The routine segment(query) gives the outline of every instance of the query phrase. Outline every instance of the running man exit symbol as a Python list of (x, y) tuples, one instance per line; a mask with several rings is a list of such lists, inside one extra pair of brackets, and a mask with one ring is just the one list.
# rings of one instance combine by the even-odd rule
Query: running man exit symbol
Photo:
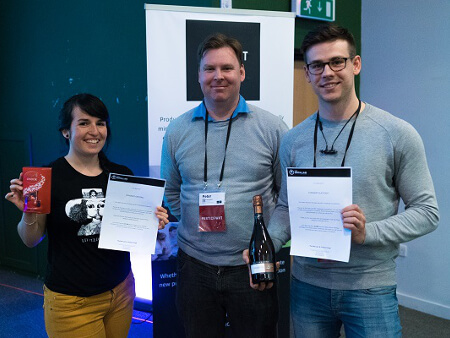
[(335, 0), (292, 0), (292, 11), (295, 11), (297, 16), (302, 18), (326, 21), (335, 21)]
[(307, 0), (305, 1), (306, 3), (306, 8), (302, 9), (305, 11), (308, 11), (309, 14), (311, 14), (311, 9), (312, 5), (311, 4), (311, 0)]

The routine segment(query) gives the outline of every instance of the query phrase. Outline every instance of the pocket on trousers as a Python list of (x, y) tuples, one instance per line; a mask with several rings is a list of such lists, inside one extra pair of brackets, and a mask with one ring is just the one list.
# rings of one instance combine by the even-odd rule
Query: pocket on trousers
[(381, 287), (366, 289), (363, 290), (364, 293), (370, 295), (382, 295), (395, 294), (396, 292), (396, 286), (391, 286), (387, 287)]
[(176, 264), (177, 273), (180, 273), (183, 268), (185, 265), (187, 261), (186, 257), (184, 257), (181, 253), (181, 255), (179, 254), (177, 258), (177, 266)]
[(75, 311), (81, 308), (85, 303), (86, 298), (82, 297), (67, 295), (55, 292), (50, 290), (44, 286), (44, 307), (51, 311), (68, 312)]

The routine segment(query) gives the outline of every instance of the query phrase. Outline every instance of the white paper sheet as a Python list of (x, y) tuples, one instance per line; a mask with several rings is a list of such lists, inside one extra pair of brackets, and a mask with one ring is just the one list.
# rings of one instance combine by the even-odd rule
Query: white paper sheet
[(344, 228), (340, 210), (352, 203), (352, 187), (351, 168), (299, 168), (287, 167), (287, 185), (290, 221), (291, 227), (291, 255), (348, 262), (351, 248), (351, 231)]
[(130, 176), (111, 173), (109, 178), (99, 241), (99, 248), (150, 254), (155, 253), (156, 238), (158, 229), (159, 220), (155, 215), (156, 207), (161, 205), (162, 199), (164, 194), (165, 180), (143, 177)]

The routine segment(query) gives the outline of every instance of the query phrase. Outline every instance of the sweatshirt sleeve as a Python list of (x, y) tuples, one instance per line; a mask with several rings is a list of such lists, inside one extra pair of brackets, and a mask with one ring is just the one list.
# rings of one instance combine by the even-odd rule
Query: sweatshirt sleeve
[(277, 253), (281, 248), (290, 238), (290, 232), (289, 211), (287, 194), (286, 171), (286, 167), (290, 166), (290, 151), (289, 142), (285, 136), (282, 140), (279, 153), (280, 155), (281, 185), (276, 207), (270, 219), (268, 230), (274, 244)]
[(275, 142), (276, 142), (275, 148), (276, 146), (276, 150), (274, 153), (273, 169), (274, 181), (274, 189), (277, 195), (279, 194), (281, 187), (282, 176), (282, 172), (280, 160), (280, 146), (283, 136), (287, 133), (288, 129), (287, 125), (280, 118), (280, 124), (276, 131), (276, 138)]
[(175, 160), (175, 155), (174, 136), (169, 125), (166, 131), (163, 141), (161, 157), (161, 177), (166, 180), (166, 184), (164, 198), (165, 205), (167, 205), (171, 213), (179, 220), (181, 215), (180, 204), (181, 176)]
[(405, 205), (405, 210), (402, 212), (383, 220), (371, 222), (366, 224), (366, 237), (364, 245), (385, 245), (389, 243), (394, 243), (396, 244), (409, 241), (426, 234), (436, 229), (439, 221), (439, 217), (438, 206), (432, 180), (427, 163), (424, 146), (420, 136), (414, 128), (408, 124), (398, 136), (394, 139), (394, 153), (395, 175), (393, 179), (398, 193)]

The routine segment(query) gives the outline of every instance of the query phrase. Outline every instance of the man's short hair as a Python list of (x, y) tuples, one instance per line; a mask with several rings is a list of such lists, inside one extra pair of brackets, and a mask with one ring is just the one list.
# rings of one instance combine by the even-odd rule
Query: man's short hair
[(338, 26), (333, 24), (324, 24), (326, 25), (321, 25), (316, 28), (308, 33), (305, 37), (302, 43), (300, 50), (303, 55), (305, 62), (307, 62), (306, 58), (306, 54), (309, 49), (313, 46), (320, 43), (326, 42), (330, 42), (338, 40), (344, 40), (348, 42), (349, 48), (350, 57), (356, 56), (356, 47), (355, 40), (353, 36), (350, 31), (343, 27)]
[(198, 66), (200, 66), (201, 61), (205, 54), (207, 52), (212, 49), (217, 49), (225, 47), (230, 47), (234, 52), (241, 66), (243, 63), (243, 49), (241, 43), (236, 39), (225, 35), (221, 33), (214, 33), (206, 38), (199, 46), (197, 52), (198, 62)]

